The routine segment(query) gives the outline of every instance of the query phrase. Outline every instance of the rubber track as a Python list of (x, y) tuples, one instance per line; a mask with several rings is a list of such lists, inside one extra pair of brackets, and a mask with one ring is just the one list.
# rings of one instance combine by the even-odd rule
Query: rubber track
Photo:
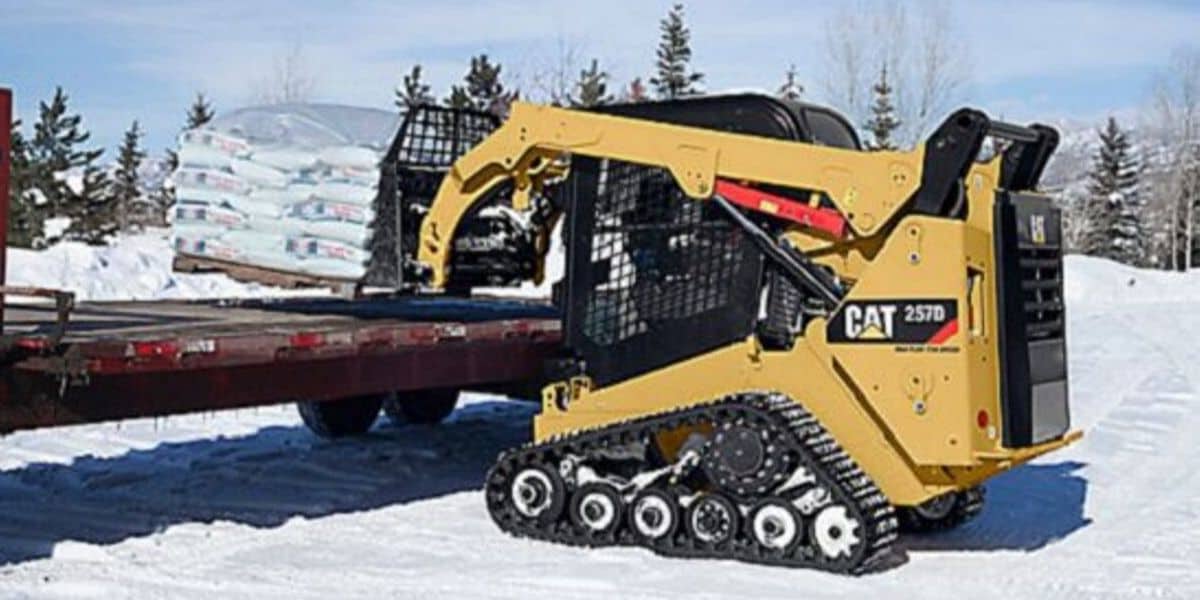
[[(894, 509), (879, 489), (809, 412), (790, 398), (779, 394), (749, 392), (665, 413), (557, 437), (504, 452), (487, 475), (485, 493), (489, 513), (501, 529), (515, 536), (586, 547), (617, 545), (643, 546), (666, 556), (731, 559), (760, 564), (812, 568), (841, 573), (860, 573), (869, 570), (888, 554), (899, 529)], [(588, 456), (589, 451), (648, 439), (653, 433), (706, 422), (717, 423), (741, 417), (760, 422), (765, 418), (772, 429), (777, 428), (787, 449), (776, 450), (802, 462), (824, 487), (832, 493), (833, 501), (842, 504), (861, 525), (859, 533), (862, 540), (853, 556), (832, 561), (815, 551), (810, 540), (786, 556), (760, 547), (747, 537), (742, 526), (732, 543), (713, 548), (686, 537), (681, 526), (663, 542), (648, 544), (640, 543), (624, 523), (615, 534), (591, 535), (571, 524), (565, 507), (557, 521), (541, 525), (517, 513), (509, 500), (511, 478), (524, 467), (541, 464), (557, 472), (558, 461), (565, 455)]]

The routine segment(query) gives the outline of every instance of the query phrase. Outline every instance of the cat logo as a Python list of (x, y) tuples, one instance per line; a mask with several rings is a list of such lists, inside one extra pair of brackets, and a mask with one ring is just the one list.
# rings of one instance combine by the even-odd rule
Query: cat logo
[(1046, 241), (1045, 215), (1037, 214), (1030, 215), (1030, 238), (1034, 244), (1043, 245)]
[(933, 345), (942, 345), (954, 339), (957, 333), (957, 301), (953, 299), (929, 298), (930, 299), (856, 300), (847, 301), (832, 317), (827, 328), (827, 340), (834, 343)]
[(894, 321), (898, 306), (893, 304), (850, 304), (845, 307), (845, 317), (844, 321), (845, 337), (850, 340), (885, 340), (894, 338)]

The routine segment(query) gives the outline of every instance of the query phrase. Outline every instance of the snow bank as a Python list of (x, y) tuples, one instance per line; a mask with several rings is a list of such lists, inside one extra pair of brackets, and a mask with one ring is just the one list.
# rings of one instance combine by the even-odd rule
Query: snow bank
[(1104, 259), (1079, 255), (1070, 255), (1065, 258), (1065, 293), (1068, 303), (1074, 307), (1101, 306), (1116, 304), (1159, 302), (1189, 302), (1200, 301), (1200, 271), (1184, 273), (1135, 268)]
[(185, 274), (172, 272), (173, 253), (167, 230), (153, 229), (139, 234), (120, 236), (108, 246), (89, 246), (76, 242), (63, 242), (44, 250), (36, 251), (11, 247), (7, 249), (7, 284), (56, 288), (75, 292), (78, 300), (183, 299), (227, 297), (249, 297), (283, 295), (293, 292), (257, 284), (240, 283), (222, 274)]

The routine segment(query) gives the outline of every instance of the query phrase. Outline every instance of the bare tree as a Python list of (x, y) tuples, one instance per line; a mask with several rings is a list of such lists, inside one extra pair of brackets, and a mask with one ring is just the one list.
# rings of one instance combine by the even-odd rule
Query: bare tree
[(856, 109), (859, 105), (859, 100), (866, 95), (867, 87), (864, 83), (867, 48), (861, 37), (860, 23), (855, 8), (862, 9), (865, 5), (865, 1), (847, 3), (830, 18), (825, 26), (825, 78), (823, 82), (825, 91), (831, 102), (850, 115), (855, 122), (859, 121)]
[(897, 115), (903, 125), (894, 135), (900, 145), (911, 145), (932, 127), (959, 97), (969, 76), (969, 63), (965, 38), (957, 27), (951, 6), (943, 1), (924, 2), (908, 7), (897, 0), (858, 0), (844, 3), (825, 24), (824, 91), (831, 102), (857, 123), (866, 121), (874, 74), (882, 67), (887, 68), (893, 87)]
[(1196, 247), (1197, 205), (1200, 201), (1190, 180), (1195, 170), (1192, 162), (1198, 160), (1197, 148), (1200, 144), (1200, 48), (1181, 48), (1174, 52), (1167, 67), (1157, 76), (1152, 89), (1150, 119), (1144, 126), (1148, 137), (1156, 142), (1162, 153), (1156, 160), (1151, 177), (1151, 186), (1154, 191), (1152, 209), (1156, 213), (1159, 236), (1165, 238), (1166, 266), (1178, 270), (1192, 269)]
[(316, 80), (305, 58), (303, 44), (296, 42), (274, 58), (269, 72), (254, 83), (253, 93), (255, 101), (264, 104), (279, 104), (304, 102), (310, 99), (316, 86)]
[(905, 99), (909, 118), (914, 120), (908, 132), (910, 136), (919, 136), (934, 125), (962, 92), (970, 70), (964, 38), (955, 35), (953, 15), (948, 4), (942, 3), (920, 15), (917, 22), (917, 53), (912, 64), (915, 87), (907, 92), (911, 95)]
[(560, 106), (568, 105), (575, 90), (578, 74), (586, 65), (580, 43), (576, 39), (568, 37), (560, 33), (556, 38), (554, 52), (539, 54), (549, 58), (542, 58), (531, 69), (529, 83), (531, 92), (530, 99)]

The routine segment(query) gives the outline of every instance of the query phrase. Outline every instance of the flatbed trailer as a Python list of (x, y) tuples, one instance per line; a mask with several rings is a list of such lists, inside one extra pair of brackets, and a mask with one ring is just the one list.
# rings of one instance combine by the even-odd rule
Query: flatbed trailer
[[(255, 300), (88, 302), (76, 304), (69, 292), (4, 286), (0, 340), (0, 434), (18, 430), (292, 402), (344, 403), (394, 394), (420, 401), (422, 390), (506, 390), (535, 388), (544, 364), (559, 348), (560, 323), (550, 306), (534, 302), (383, 295), (355, 299), (307, 298)], [(0, 214), (0, 242), (6, 246), (10, 167), (11, 91), (0, 89)], [(4, 258), (0, 254), (0, 283), (4, 283)]]

